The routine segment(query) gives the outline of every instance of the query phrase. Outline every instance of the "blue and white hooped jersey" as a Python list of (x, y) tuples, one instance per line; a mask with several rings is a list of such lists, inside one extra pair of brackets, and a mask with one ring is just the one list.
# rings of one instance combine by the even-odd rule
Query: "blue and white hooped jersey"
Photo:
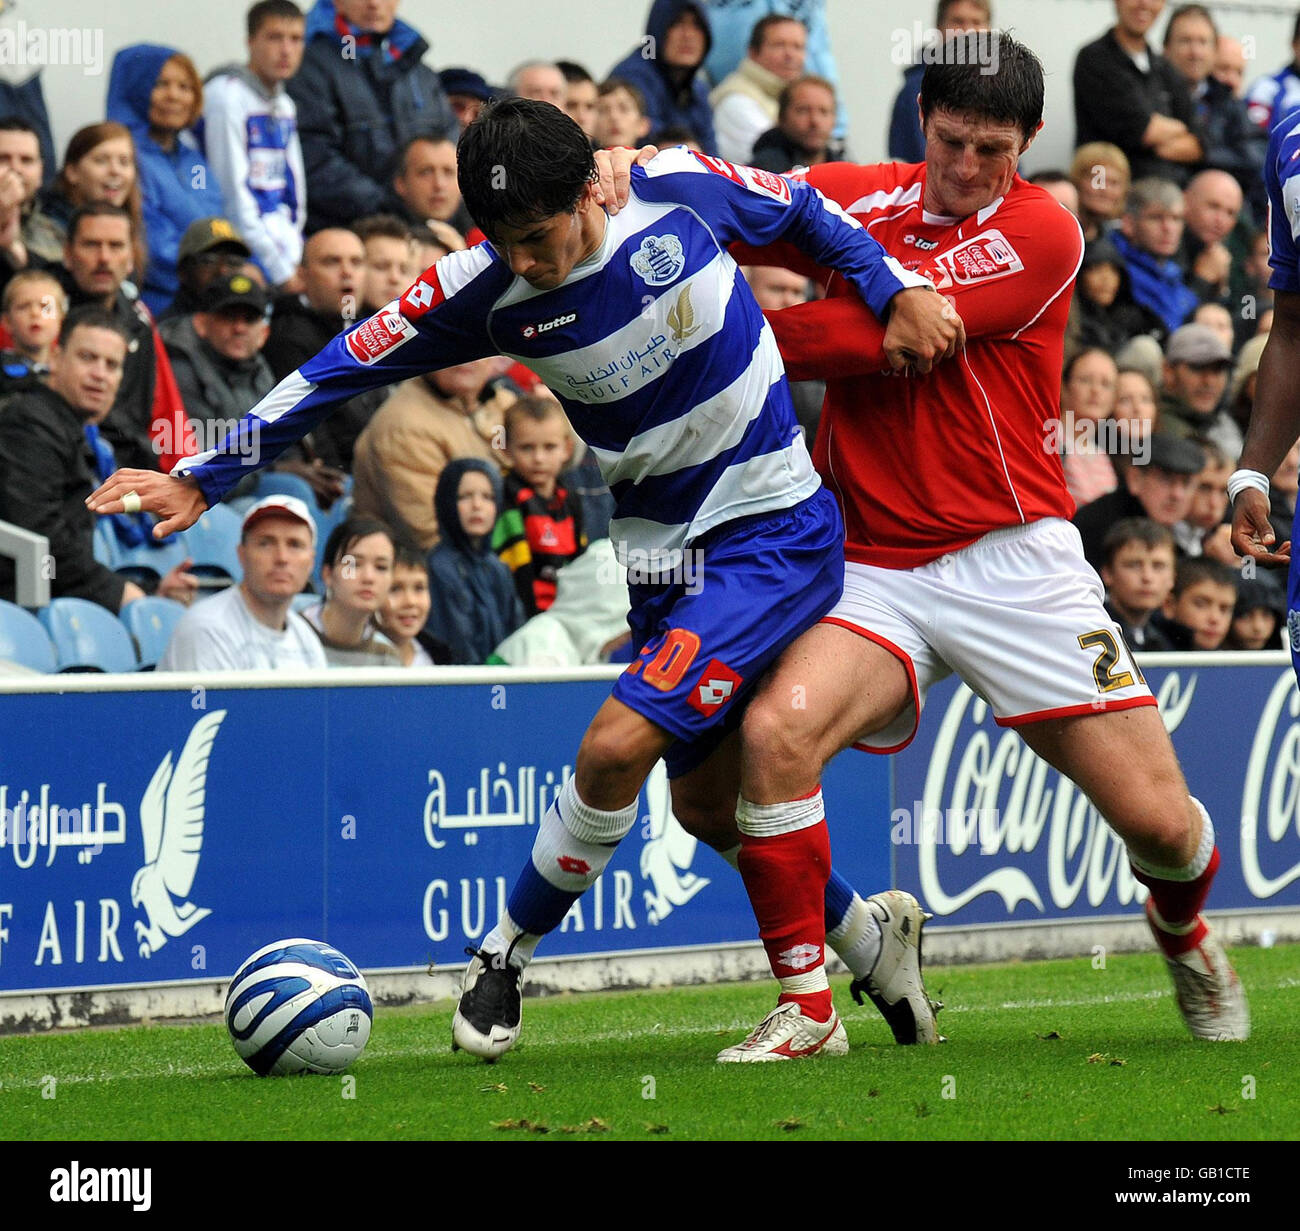
[(782, 238), (849, 279), (879, 316), (899, 289), (929, 284), (904, 270), (853, 219), (806, 184), (676, 148), (633, 170), (631, 201), (606, 227), (602, 244), (557, 288), (540, 291), (513, 274), (489, 243), (444, 257), (398, 299), (336, 339), (268, 394), (238, 425), (239, 437), (181, 464), (174, 473), (193, 475), (211, 505), (244, 476), (249, 455), (266, 464), (325, 417), (335, 404), (364, 390), (497, 353), (514, 358), (535, 371), (559, 398), (577, 433), (590, 444), (617, 504), (609, 532), (625, 564), (629, 552), (673, 568), (678, 550), (711, 529), (740, 517), (793, 507), (820, 485), (799, 432), (775, 339), (726, 247), (735, 240), (760, 245)]
[(1300, 292), (1300, 163), (1300, 109), (1282, 118), (1272, 131), (1264, 169), (1269, 205), (1268, 211), (1269, 257), (1272, 272), (1269, 282), (1270, 288), (1293, 293)]

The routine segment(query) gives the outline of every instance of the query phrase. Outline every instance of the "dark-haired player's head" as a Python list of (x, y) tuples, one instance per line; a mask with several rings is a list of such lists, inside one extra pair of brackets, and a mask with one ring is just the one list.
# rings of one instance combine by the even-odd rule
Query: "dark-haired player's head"
[(920, 108), (926, 143), (927, 172), (925, 206), (930, 212), (964, 218), (989, 205), (1010, 190), (1020, 159), (1042, 126), (1044, 79), (1042, 65), (1032, 51), (1005, 32), (988, 31), (944, 36), (933, 62), (926, 66), (920, 89)]
[(1191, 629), (1193, 649), (1214, 650), (1221, 647), (1229, 631), (1237, 599), (1239, 575), (1232, 567), (1204, 556), (1182, 560), (1177, 568), (1173, 590), (1164, 606), (1165, 616)]
[(272, 87), (295, 76), (300, 68), (305, 48), (305, 17), (293, 0), (259, 0), (248, 11), (246, 20), (249, 69), (265, 84)]
[(520, 399), (507, 408), (504, 414), (506, 450), (512, 468), (542, 499), (549, 499), (554, 495), (560, 475), (568, 465), (573, 455), (573, 441), (567, 420), (558, 402), (548, 397), (529, 396)]
[(604, 213), (595, 198), (596, 169), (591, 146), (581, 128), (560, 109), (534, 100), (511, 98), (488, 104), (462, 135), (457, 149), (459, 185), (469, 213), (513, 271), (541, 291), (555, 288), (564, 281), (578, 262), (595, 249), (604, 228)]
[(1172, 530), (1146, 518), (1126, 518), (1114, 524), (1105, 536), (1099, 573), (1107, 589), (1107, 596), (1113, 607), (1129, 624), (1142, 626), (1153, 612), (1160, 610), (1171, 591), (1174, 583), (1176, 549)]

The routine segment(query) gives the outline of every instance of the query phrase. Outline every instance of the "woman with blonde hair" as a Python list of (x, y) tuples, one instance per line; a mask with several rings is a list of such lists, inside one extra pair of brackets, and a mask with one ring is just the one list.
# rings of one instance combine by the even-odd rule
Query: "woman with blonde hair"
[(132, 218), (135, 252), (135, 269), (138, 275), (144, 270), (147, 258), (139, 180), (134, 140), (129, 129), (113, 120), (85, 126), (74, 133), (67, 146), (62, 166), (53, 184), (42, 195), (42, 210), (65, 236), (73, 212), (84, 205), (104, 203), (126, 209)]
[(177, 268), (181, 238), (190, 224), (203, 218), (224, 215), (224, 205), (218, 184), (191, 129), (202, 113), (203, 97), (199, 74), (189, 57), (170, 48), (149, 44), (137, 44), (121, 49), (114, 58), (108, 93), (108, 117), (129, 129), (135, 141), (149, 256), (143, 279), (142, 298), (156, 317), (168, 306), (178, 290)]
[(1084, 144), (1077, 149), (1070, 167), (1069, 176), (1079, 195), (1079, 220), (1086, 240), (1091, 241), (1099, 237), (1123, 215), (1128, 189), (1131, 182), (1131, 170), (1128, 158), (1120, 148), (1108, 142), (1095, 141)]

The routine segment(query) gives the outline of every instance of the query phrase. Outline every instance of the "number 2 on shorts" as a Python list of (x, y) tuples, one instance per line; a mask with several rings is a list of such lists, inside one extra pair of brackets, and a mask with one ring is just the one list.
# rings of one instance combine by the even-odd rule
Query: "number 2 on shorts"
[[(1098, 690), (1103, 693), (1134, 685), (1134, 675), (1126, 670), (1115, 671), (1121, 652), (1115, 636), (1111, 630), (1101, 629), (1078, 636), (1077, 640), (1083, 650), (1101, 649), (1092, 668)], [(1136, 664), (1130, 657), (1139, 679), (1143, 678)]]

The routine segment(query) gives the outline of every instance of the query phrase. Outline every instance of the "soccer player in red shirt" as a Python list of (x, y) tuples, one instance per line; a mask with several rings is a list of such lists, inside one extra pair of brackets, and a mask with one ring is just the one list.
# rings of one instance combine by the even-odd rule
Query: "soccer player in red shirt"
[[(925, 371), (894, 371), (881, 351), (882, 327), (842, 282), (781, 246), (731, 249), (742, 264), (785, 265), (819, 279), (829, 298), (769, 314), (790, 379), (827, 378), (827, 396), (814, 452), (815, 465), (840, 500), (846, 528), (846, 577), (842, 602), (784, 652), (749, 707), (742, 728), (742, 786), (736, 820), (741, 842), (799, 830), (823, 817), (819, 769), (846, 747), (892, 753), (911, 742), (928, 687), (954, 671), (988, 701), (1000, 725), (1015, 727), (1036, 754), (1077, 783), (1125, 843), (1135, 874), (1150, 890), (1146, 915), (1174, 980), (1178, 1004), (1193, 1035), (1216, 1040), (1247, 1038), (1250, 1014), (1238, 978), (1200, 913), (1219, 863), (1210, 817), (1188, 790), (1152, 695), (1104, 604), (1101, 581), (1085, 561), (1059, 457), (1043, 440), (1058, 417), (1064, 329), (1084, 243), (1077, 223), (1049, 194), (1018, 177), (1017, 164), (1042, 126), (1043, 76), (1037, 57), (1006, 34), (950, 36), (941, 62), (927, 67), (919, 99), (927, 150), (924, 164), (821, 165), (806, 173), (807, 180), (859, 221), (901, 264), (927, 274), (965, 322), (967, 346), (956, 360)], [(745, 877), (761, 934), (782, 986), (780, 1003), (735, 1051), (755, 1060), (777, 1059), (830, 1013), (830, 994), (816, 960), (828, 853), (815, 867), (793, 858), (780, 881)], [(733, 828), (720, 813), (712, 827), (693, 817), (690, 832), (722, 850)], [(780, 977), (779, 955), (797, 955), (799, 966)]]

